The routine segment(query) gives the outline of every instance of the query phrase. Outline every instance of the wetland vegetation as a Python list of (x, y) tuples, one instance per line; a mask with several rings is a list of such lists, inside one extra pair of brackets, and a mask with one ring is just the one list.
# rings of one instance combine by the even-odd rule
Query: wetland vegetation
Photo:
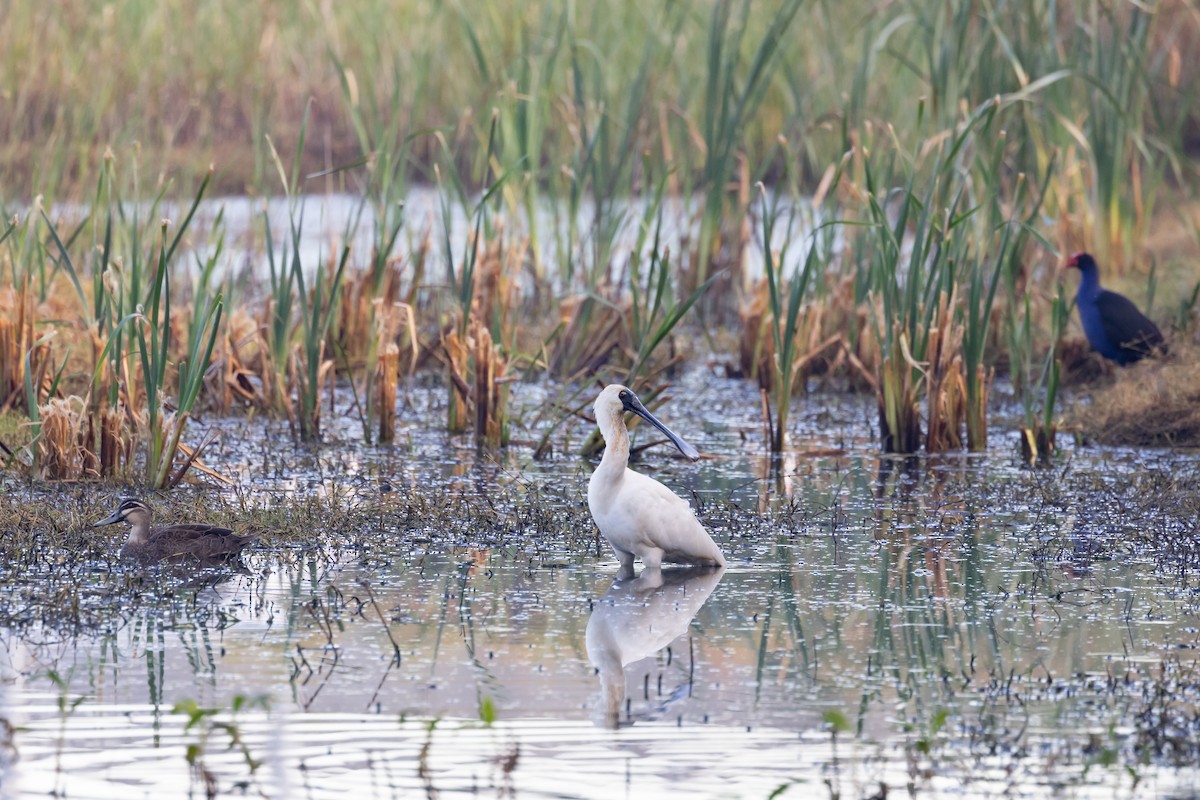
[[(1200, 6), (1193, 2), (771, 2), (439, 3), (412, 0), (293, 4), (76, 2), (63, 7), (16, 1), (0, 15), (0, 643), (0, 796), (227, 795), (456, 794), (651, 796), (669, 789), (709, 796), (1194, 796), (1200, 789), (1200, 673), (1197, 669), (1200, 389), (1197, 355)], [(690, 466), (635, 428), (636, 464), (688, 498), (730, 563), (721, 573), (666, 572), (663, 584), (622, 579), (586, 508), (586, 482), (602, 446), (590, 408), (600, 386), (624, 382), (707, 457)], [(1078, 249), (1095, 254), (1105, 276), (1163, 328), (1171, 354), (1119, 369), (1087, 351), (1061, 264)], [(91, 526), (135, 495), (163, 522), (207, 522), (259, 537), (242, 562), (213, 569), (134, 565), (118, 556), (123, 533)]]

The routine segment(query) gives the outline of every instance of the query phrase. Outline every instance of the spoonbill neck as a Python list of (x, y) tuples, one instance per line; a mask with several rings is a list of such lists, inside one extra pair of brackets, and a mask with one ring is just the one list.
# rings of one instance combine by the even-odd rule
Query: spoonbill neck
[(623, 413), (619, 413), (610, 418), (600, 420), (600, 429), (605, 442), (605, 448), (599, 469), (608, 472), (613, 472), (621, 476), (627, 466), (630, 447), (628, 432), (623, 417)]

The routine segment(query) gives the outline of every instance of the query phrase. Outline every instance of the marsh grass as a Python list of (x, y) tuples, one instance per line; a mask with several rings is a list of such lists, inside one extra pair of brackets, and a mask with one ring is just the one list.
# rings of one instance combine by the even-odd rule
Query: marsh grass
[[(141, 450), (147, 484), (165, 486), (181, 477), (173, 452), (193, 403), (228, 412), (236, 404), (288, 418), (300, 440), (320, 440), (323, 390), (348, 379), (365, 441), (391, 428), (400, 360), (423, 339), (443, 365), (448, 428), (496, 445), (510, 440), (509, 381), (549, 370), (573, 412), (588, 381), (616, 379), (660, 392), (678, 360), (680, 325), (712, 345), (739, 300), (748, 309), (742, 368), (771, 391), (770, 448), (781, 448), (793, 394), (813, 371), (878, 393), (883, 448), (901, 452), (986, 447), (991, 380), (1009, 357), (1019, 385), (1037, 386), (1043, 427), (1053, 418), (1056, 308), (1036, 263), (1057, 246), (1081, 243), (1132, 262), (1169, 177), (1186, 190), (1190, 164), (1181, 143), (1198, 93), (1179, 77), (1191, 43), (1185, 12), (1026, 0), (1001, 6), (775, 2), (710, 0), (698, 6), (617, 2), (598, 7), (495, 3), (477, 14), (453, 5), (401, 2), (266, 9), (218, 2), (197, 9), (169, 3), (150, 9), (119, 0), (97, 13), (66, 15), (21, 6), (0, 35), (0, 76), (8, 77), (0, 163), (37, 201), (0, 196), (0, 408), (22, 408), (38, 436), (39, 408), (72, 394), (85, 399), (105, 475), (127, 468), (130, 440)], [(262, 219), (269, 303), (248, 314), (255, 290), (211, 277), (224, 240), (219, 212), (207, 232), (191, 225), (200, 198), (219, 186), (283, 192), (289, 200), (286, 231)], [(813, 192), (819, 212), (789, 221), (795, 235), (816, 240), (797, 275), (783, 275), (767, 235), (764, 289), (747, 288), (753, 184), (795, 204)], [(356, 192), (357, 209), (327, 257), (301, 264), (306, 192), (315, 188)], [(443, 205), (440, 242), (412, 233), (403, 203), (414, 180), (437, 184)], [(407, 315), (400, 333), (380, 333), (395, 308)], [(174, 415), (160, 402), (178, 380), (180, 411)], [(180, 208), (184, 220), (160, 230), (164, 208)], [(369, 224), (368, 253), (346, 246)], [(218, 170), (178, 169), (204, 155)], [(293, 143), (287, 167), (272, 142)], [(385, 14), (409, 25), (377, 25)], [(132, 110), (125, 97), (152, 98)]]

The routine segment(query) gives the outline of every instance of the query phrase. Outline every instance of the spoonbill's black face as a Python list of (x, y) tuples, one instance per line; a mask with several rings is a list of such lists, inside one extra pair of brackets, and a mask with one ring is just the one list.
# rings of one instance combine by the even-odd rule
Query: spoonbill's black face
[(635, 393), (628, 389), (623, 389), (617, 394), (625, 411), (635, 414), (659, 429), (680, 451), (687, 458), (694, 461), (700, 457), (697, 449), (685, 441), (654, 416), (642, 403)]
[(640, 399), (630, 390), (624, 389), (620, 391), (618, 396), (622, 403), (624, 409), (628, 412), (638, 413), (638, 409), (644, 410), (644, 406), (641, 403)]

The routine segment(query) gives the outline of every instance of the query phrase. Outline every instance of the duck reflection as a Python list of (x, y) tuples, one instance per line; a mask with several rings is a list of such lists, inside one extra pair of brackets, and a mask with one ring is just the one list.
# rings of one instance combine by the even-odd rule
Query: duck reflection
[[(614, 728), (621, 724), (620, 708), (626, 697), (625, 666), (655, 653), (686, 632), (692, 620), (711, 594), (724, 573), (723, 567), (690, 567), (643, 574), (637, 577), (617, 580), (596, 603), (588, 622), (586, 632), (586, 647), (590, 659), (599, 672), (602, 694), (603, 725)], [(630, 717), (624, 724), (633, 724)]]

